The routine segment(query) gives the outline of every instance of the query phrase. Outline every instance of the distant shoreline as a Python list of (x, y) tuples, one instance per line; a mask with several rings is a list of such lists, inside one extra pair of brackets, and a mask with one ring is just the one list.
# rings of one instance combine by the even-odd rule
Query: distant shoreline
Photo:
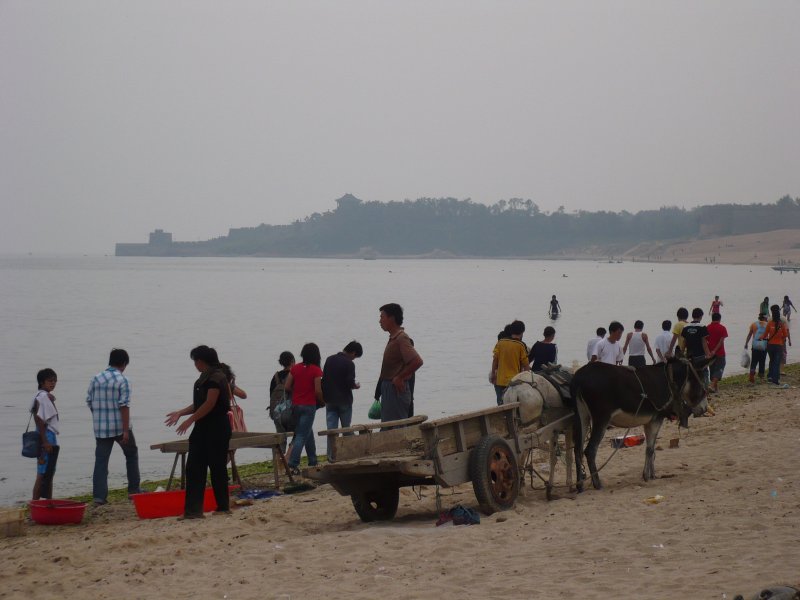
[[(290, 258), (368, 260), (418, 260), (422, 259), (505, 260), (587, 261), (602, 262), (640, 262), (654, 264), (693, 264), (767, 266), (782, 264), (793, 266), (800, 265), (800, 229), (783, 229), (766, 232), (690, 240), (672, 240), (644, 242), (632, 246), (615, 245), (595, 246), (583, 248), (569, 248), (553, 253), (522, 256), (466, 255), (440, 250), (417, 254), (383, 254), (372, 248), (363, 248), (356, 252), (344, 254), (326, 254), (278, 255), (265, 253), (239, 254), (229, 254), (190, 252), (180, 243), (165, 242), (150, 244), (136, 244), (118, 245), (117, 256), (181, 258)], [(127, 247), (128, 251), (119, 253), (120, 246)]]

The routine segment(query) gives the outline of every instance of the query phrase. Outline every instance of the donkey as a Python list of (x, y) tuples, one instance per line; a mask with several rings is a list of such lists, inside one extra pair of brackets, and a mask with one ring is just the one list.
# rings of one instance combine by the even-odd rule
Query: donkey
[(598, 362), (589, 363), (575, 373), (570, 386), (571, 395), (575, 402), (575, 456), (578, 492), (582, 491), (585, 478), (582, 461), (587, 420), (591, 418), (591, 433), (585, 453), (593, 485), (597, 490), (602, 488), (596, 464), (596, 453), (609, 425), (620, 427), (644, 426), (646, 439), (646, 453), (643, 478), (647, 482), (655, 477), (655, 449), (657, 436), (665, 418), (675, 416), (679, 418), (682, 426), (688, 426), (688, 415), (700, 416), (707, 411), (706, 390), (699, 373), (710, 361), (705, 359), (695, 363), (683, 358), (672, 358), (666, 363), (636, 368), (616, 366)]

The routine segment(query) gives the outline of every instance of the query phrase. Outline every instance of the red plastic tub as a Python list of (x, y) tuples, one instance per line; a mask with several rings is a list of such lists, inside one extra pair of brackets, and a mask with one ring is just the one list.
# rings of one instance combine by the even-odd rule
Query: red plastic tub
[(30, 514), (33, 521), (39, 524), (47, 525), (78, 524), (82, 521), (87, 504), (80, 502), (70, 500), (50, 499), (34, 500), (29, 502)]
[[(131, 496), (138, 516), (142, 519), (150, 519), (183, 515), (185, 500), (185, 490), (174, 490), (172, 491), (140, 493)], [(203, 511), (208, 512), (216, 510), (217, 504), (211, 487), (206, 487), (204, 495)], [(229, 493), (240, 486), (229, 486)]]
[(645, 440), (645, 436), (642, 434), (638, 434), (636, 435), (629, 435), (624, 437), (620, 436), (615, 437), (611, 439), (611, 443), (612, 447), (617, 448), (625, 448), (637, 446), (642, 444)]

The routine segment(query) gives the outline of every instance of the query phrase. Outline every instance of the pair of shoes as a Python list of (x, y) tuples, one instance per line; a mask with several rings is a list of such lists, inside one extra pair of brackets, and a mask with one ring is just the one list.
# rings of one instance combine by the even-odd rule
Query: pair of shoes
[(790, 386), (788, 384), (784, 383), (785, 384), (776, 384), (776, 387), (779, 389), (789, 389)]
[(94, 499), (92, 503), (94, 507), (98, 507), (101, 506), (108, 504), (107, 500), (98, 499)]
[(181, 516), (176, 520), (180, 521), (189, 520), (200, 519), (204, 519), (205, 515), (201, 513), (197, 514), (189, 513), (191, 514), (185, 514)]
[(232, 513), (233, 512), (230, 509), (226, 510), (217, 510), (212, 513), (212, 514), (216, 516), (223, 515), (231, 515)]
[(299, 469), (295, 467), (289, 469), (289, 474), (293, 476), (298, 476), (301, 474)]

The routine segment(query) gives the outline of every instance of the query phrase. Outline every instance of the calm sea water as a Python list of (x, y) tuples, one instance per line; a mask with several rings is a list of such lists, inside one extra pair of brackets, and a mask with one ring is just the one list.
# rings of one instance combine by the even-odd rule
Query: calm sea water
[[(664, 318), (673, 319), (678, 306), (707, 308), (716, 293), (724, 300), (723, 321), (730, 333), (728, 373), (741, 372), (737, 357), (762, 297), (800, 297), (800, 276), (780, 275), (766, 267), (513, 260), (360, 260), (68, 257), (0, 257), (0, 288), (2, 292), (0, 363), (0, 505), (28, 499), (34, 478), (34, 461), (20, 456), (20, 436), (27, 421), (27, 407), (36, 389), (35, 373), (44, 366), (55, 368), (60, 378), (55, 392), (61, 419), (61, 452), (54, 486), (58, 496), (91, 490), (94, 442), (85, 393), (90, 378), (105, 367), (110, 347), (125, 347), (132, 357), (126, 374), (133, 384), (132, 419), (139, 446), (142, 479), (167, 477), (172, 457), (149, 449), (150, 444), (175, 439), (174, 432), (162, 424), (166, 413), (191, 403), (191, 385), (197, 375), (187, 353), (197, 344), (212, 344), (237, 373), (237, 382), (250, 396), (241, 402), (250, 431), (275, 431), (265, 411), (268, 385), (282, 349), (298, 353), (304, 342), (316, 341), (325, 357), (355, 338), (363, 344), (366, 354), (355, 363), (362, 389), (356, 392), (354, 422), (366, 421), (387, 335), (378, 327), (378, 306), (397, 301), (406, 309), (406, 326), (426, 364), (417, 376), (416, 412), (434, 418), (491, 406), (495, 397), (487, 378), (497, 332), (515, 317), (526, 321), (525, 340), (530, 346), (547, 324), (556, 326), (560, 362), (585, 361), (585, 345), (597, 327), (619, 319), (630, 331), (635, 319), (643, 319), (647, 332), (654, 338)], [(123, 455), (115, 448), (110, 465), (110, 484), (121, 485), (125, 480)], [(553, 324), (546, 315), (550, 295), (559, 297), (564, 314)], [(265, 451), (242, 451), (240, 462), (266, 459)], [(314, 431), (324, 429), (324, 413), (318, 412)], [(317, 438), (319, 454), (324, 452), (324, 439)]]

